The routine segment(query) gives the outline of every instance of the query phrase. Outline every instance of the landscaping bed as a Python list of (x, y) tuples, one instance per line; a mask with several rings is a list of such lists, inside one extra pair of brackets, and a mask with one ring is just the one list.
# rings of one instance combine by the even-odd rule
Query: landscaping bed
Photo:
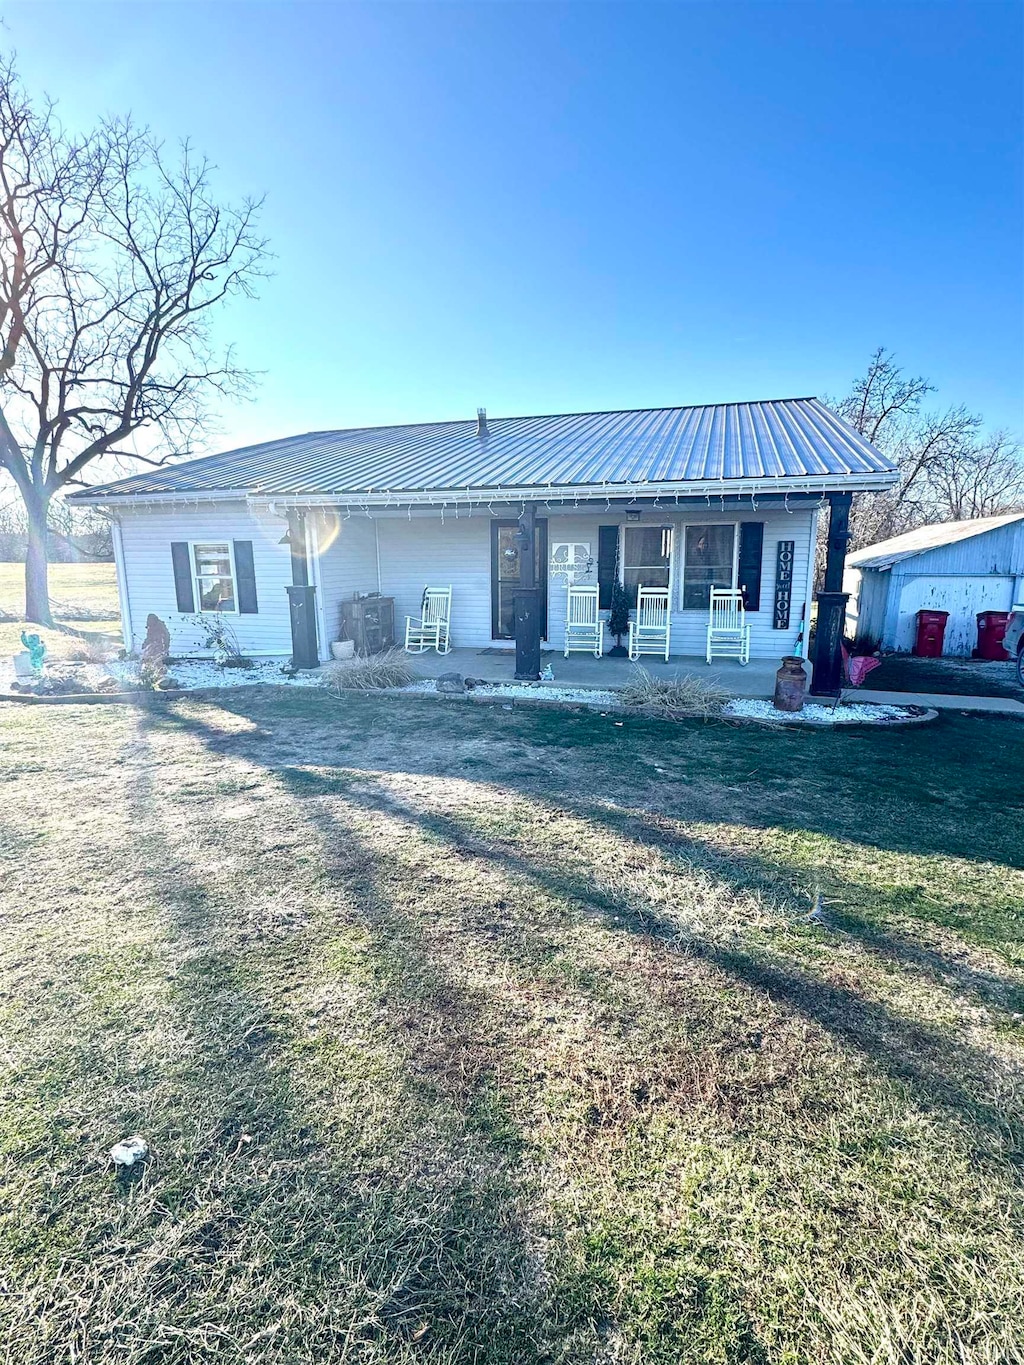
[(905, 707), (850, 701), (843, 701), (837, 705), (806, 702), (798, 713), (776, 710), (771, 701), (747, 698), (737, 698), (725, 704), (721, 713), (724, 719), (751, 721), (771, 725), (825, 727), (850, 725), (891, 726), (918, 722), (935, 717), (937, 713), (921, 707), (909, 706)]

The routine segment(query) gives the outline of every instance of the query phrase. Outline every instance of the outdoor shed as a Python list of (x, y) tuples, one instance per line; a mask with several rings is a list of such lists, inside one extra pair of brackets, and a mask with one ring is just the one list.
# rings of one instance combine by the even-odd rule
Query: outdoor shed
[(1024, 512), (928, 526), (865, 548), (848, 556), (846, 589), (851, 593), (849, 614), (858, 640), (862, 646), (908, 653), (914, 647), (917, 612), (923, 609), (949, 612), (942, 652), (952, 656), (970, 656), (977, 643), (977, 614), (984, 611), (1007, 611), (1024, 601)]

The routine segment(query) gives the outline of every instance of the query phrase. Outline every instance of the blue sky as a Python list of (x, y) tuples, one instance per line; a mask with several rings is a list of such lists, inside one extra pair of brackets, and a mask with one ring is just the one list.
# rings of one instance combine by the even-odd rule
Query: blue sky
[(879, 343), (940, 386), (936, 402), (965, 402), (995, 424), (1024, 430), (1021, 6), (994, 0), (965, 3), (620, 3), (119, 4), (7, 0), (0, 42), (16, 49), (28, 85), (51, 92), (71, 125), (130, 110), (168, 140), (187, 135), (216, 162), (225, 194), (267, 193), (264, 225), (277, 256), (258, 302), (234, 305), (221, 324), (245, 363), (265, 372), (255, 403), (225, 409), (214, 448), (308, 429), (462, 416), (637, 407), (844, 391)]

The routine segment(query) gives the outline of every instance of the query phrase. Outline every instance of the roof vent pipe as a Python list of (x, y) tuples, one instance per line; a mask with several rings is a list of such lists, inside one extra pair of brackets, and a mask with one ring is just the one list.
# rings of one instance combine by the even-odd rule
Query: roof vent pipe
[(489, 431), (487, 423), (486, 408), (481, 407), (477, 409), (477, 434), (479, 438), (484, 439), (489, 436)]

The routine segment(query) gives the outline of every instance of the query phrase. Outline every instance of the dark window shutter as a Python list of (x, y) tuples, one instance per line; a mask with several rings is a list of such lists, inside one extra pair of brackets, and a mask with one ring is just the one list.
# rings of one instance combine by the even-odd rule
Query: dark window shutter
[(764, 522), (743, 522), (740, 526), (740, 539), (738, 561), (738, 586), (742, 589), (744, 604), (747, 611), (758, 611), (760, 606), (761, 574), (763, 550)]
[(192, 614), (195, 609), (189, 546), (187, 542), (171, 542), (171, 549), (174, 579), (178, 613)]
[(233, 543), (235, 568), (237, 580), (236, 589), (238, 610), (240, 614), (258, 614), (258, 607), (253, 554), (253, 543), (248, 540), (235, 540)]
[(616, 578), (617, 568), (619, 529), (617, 525), (599, 526), (598, 563), (599, 609), (610, 609), (613, 585)]

